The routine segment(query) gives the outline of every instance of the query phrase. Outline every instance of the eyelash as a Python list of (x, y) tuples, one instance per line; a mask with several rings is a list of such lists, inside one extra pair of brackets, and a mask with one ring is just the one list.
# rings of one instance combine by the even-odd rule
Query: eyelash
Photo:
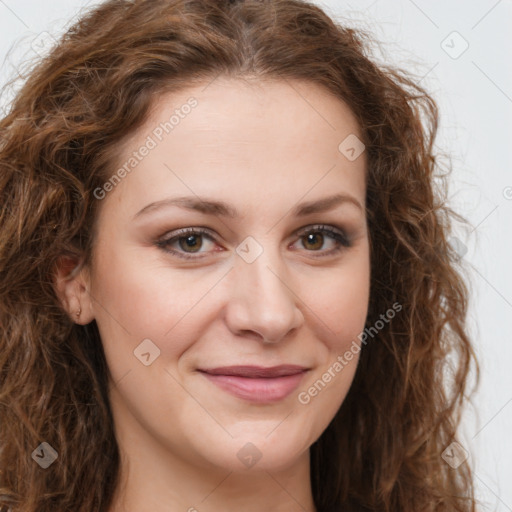
[[(174, 233), (172, 237), (168, 237), (157, 241), (156, 245), (165, 252), (175, 255), (181, 258), (190, 260), (195, 259), (199, 259), (205, 256), (196, 256), (191, 253), (180, 252), (169, 248), (170, 244), (182, 238), (193, 235), (203, 235), (215, 242), (215, 238), (211, 235), (209, 231), (202, 228), (183, 228)], [(323, 225), (314, 225), (314, 226), (303, 229), (295, 234), (300, 238), (312, 233), (319, 233), (326, 234), (338, 243), (337, 247), (327, 252), (315, 257), (318, 258), (330, 256), (339, 252), (345, 248), (351, 247), (351, 243), (342, 231), (334, 231), (331, 227)], [(312, 250), (307, 252), (321, 252)]]

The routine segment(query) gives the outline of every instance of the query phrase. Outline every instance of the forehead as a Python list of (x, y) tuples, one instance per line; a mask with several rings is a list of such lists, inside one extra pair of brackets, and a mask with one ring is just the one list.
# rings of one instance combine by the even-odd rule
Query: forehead
[[(169, 93), (156, 96), (143, 131), (148, 132), (163, 122), (169, 121), (173, 113), (181, 114), (178, 119), (173, 120), (172, 135), (183, 135), (190, 139), (196, 138), (198, 142), (215, 142), (219, 135), (229, 136), (231, 143), (268, 144), (272, 136), (278, 134), (280, 138), (273, 143), (282, 146), (296, 146), (298, 142), (306, 140), (312, 142), (301, 150), (314, 149), (312, 143), (323, 143), (330, 146), (341, 136), (349, 133), (356, 134), (361, 138), (360, 129), (351, 110), (346, 103), (319, 85), (304, 81), (290, 80), (269, 80), (216, 78), (212, 83), (204, 83), (176, 93)], [(180, 110), (189, 111), (186, 105), (193, 98), (197, 104), (190, 113), (182, 114)]]
[[(117, 148), (117, 167), (125, 166), (130, 171), (113, 193), (138, 206), (145, 201), (156, 200), (167, 193), (207, 195), (221, 194), (228, 201), (230, 192), (234, 192), (241, 200), (260, 191), (260, 200), (282, 201), (284, 195), (297, 201), (306, 194), (341, 188), (359, 197), (364, 204), (365, 184), (365, 154), (351, 162), (340, 149), (340, 145), (348, 136), (362, 138), (356, 119), (346, 104), (318, 85), (297, 80), (242, 80), (223, 77), (176, 92), (162, 94), (154, 98), (146, 123)], [(133, 156), (145, 147), (143, 158)]]

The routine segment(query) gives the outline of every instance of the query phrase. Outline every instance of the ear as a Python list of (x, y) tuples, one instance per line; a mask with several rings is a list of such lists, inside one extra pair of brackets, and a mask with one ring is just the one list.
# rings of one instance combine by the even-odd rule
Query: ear
[[(78, 324), (85, 325), (91, 322), (94, 318), (91, 297), (89, 293), (90, 287), (90, 280), (88, 268), (83, 266), (80, 258), (73, 256), (62, 255), (58, 258), (54, 274), (54, 285), (58, 296), (64, 308), (73, 322)], [(80, 312), (79, 316), (76, 315)]]

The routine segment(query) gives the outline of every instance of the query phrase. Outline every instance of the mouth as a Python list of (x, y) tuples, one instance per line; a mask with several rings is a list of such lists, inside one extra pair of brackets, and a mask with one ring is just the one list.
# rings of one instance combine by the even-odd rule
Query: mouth
[(257, 403), (267, 403), (276, 402), (284, 399), (296, 389), (303, 377), (310, 369), (296, 365), (282, 365), (271, 367), (249, 366), (232, 366), (197, 370), (211, 382), (224, 391), (244, 400)]

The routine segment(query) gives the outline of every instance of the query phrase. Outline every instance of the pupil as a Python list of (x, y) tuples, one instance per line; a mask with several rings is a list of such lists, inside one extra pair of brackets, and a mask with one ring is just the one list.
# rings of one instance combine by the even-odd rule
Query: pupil
[[(322, 246), (322, 235), (312, 233), (306, 236), (308, 240), (307, 243), (311, 243), (314, 245), (315, 245), (315, 241), (316, 239), (317, 243), (315, 248), (317, 249)], [(319, 244), (318, 246), (318, 242), (320, 242)]]
[[(196, 242), (199, 238), (199, 236), (197, 235), (189, 235), (189, 236), (181, 238), (180, 240), (180, 244), (183, 249), (197, 249), (200, 247), (196, 247), (194, 246), (199, 246), (201, 245)], [(185, 248), (181, 242), (185, 240), (186, 246)]]

